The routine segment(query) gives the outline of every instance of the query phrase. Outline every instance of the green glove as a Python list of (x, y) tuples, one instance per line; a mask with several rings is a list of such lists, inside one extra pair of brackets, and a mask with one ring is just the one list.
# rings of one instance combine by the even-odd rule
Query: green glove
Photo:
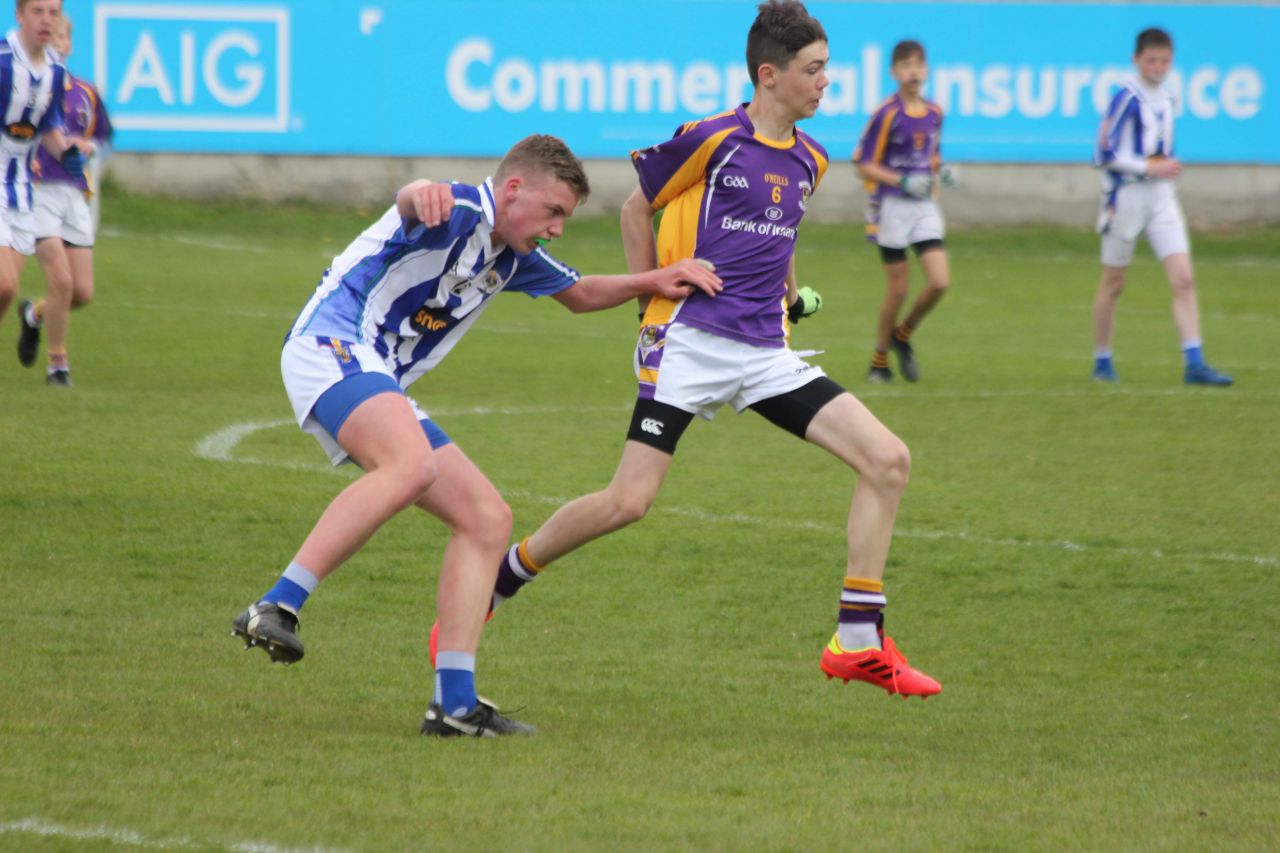
[(820, 294), (809, 286), (798, 288), (798, 299), (788, 308), (788, 321), (794, 324), (803, 317), (807, 317), (815, 313), (821, 308), (822, 298)]

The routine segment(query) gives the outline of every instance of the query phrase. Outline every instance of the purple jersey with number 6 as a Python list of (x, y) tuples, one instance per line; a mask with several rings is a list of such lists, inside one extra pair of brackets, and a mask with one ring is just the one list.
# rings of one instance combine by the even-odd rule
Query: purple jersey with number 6
[(713, 298), (697, 290), (681, 300), (652, 297), (644, 321), (647, 326), (663, 326), (674, 321), (738, 341), (764, 347), (786, 347), (787, 325), (785, 316), (786, 276), (795, 251), (798, 228), (810, 197), (825, 173), (829, 158), (821, 145), (797, 129), (789, 141), (773, 141), (757, 134), (744, 105), (732, 111), (682, 125), (671, 140), (631, 153), (641, 189), (654, 211), (664, 211), (657, 237), (658, 263), (664, 267), (682, 258), (697, 257), (713, 263), (725, 289)]

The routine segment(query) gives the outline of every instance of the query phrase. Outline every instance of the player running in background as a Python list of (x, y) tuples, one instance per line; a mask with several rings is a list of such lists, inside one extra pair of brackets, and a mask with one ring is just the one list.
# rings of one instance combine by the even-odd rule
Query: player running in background
[[(853, 153), (854, 165), (868, 192), (867, 238), (878, 245), (886, 277), (886, 291), (878, 317), (875, 349), (867, 376), (869, 382), (884, 383), (894, 379), (887, 357), (890, 347), (895, 351), (903, 377), (914, 383), (920, 375), (911, 340), (912, 334), (945, 294), (950, 281), (947, 255), (944, 246), (944, 221), (936, 199), (943, 114), (940, 107), (921, 94), (929, 71), (923, 46), (918, 41), (904, 40), (895, 45), (891, 55), (891, 72), (900, 89), (874, 112)], [(925, 285), (901, 323), (897, 318), (909, 294), (907, 248), (914, 249), (925, 275)]]
[(1093, 306), (1095, 357), (1092, 377), (1095, 381), (1115, 382), (1119, 379), (1113, 363), (1112, 341), (1116, 302), (1122, 292), (1138, 235), (1145, 234), (1171, 286), (1173, 319), (1185, 361), (1184, 380), (1186, 384), (1224, 386), (1232, 384), (1232, 378), (1215, 370), (1204, 361), (1197, 299), (1187, 229), (1174, 184), (1183, 166), (1174, 156), (1174, 120), (1177, 104), (1163, 84), (1172, 64), (1173, 46), (1168, 32), (1151, 27), (1138, 34), (1133, 61), (1137, 72), (1112, 99), (1101, 124), (1094, 156), (1094, 166), (1102, 169), (1103, 199), (1098, 224), (1101, 241), (1102, 274)]
[[(710, 420), (721, 406), (754, 410), (779, 427), (828, 451), (859, 474), (848, 517), (847, 570), (839, 605), (837, 630), (820, 658), (828, 677), (864, 680), (893, 693), (928, 696), (941, 690), (936, 681), (912, 668), (881, 629), (884, 599), (882, 578), (898, 506), (911, 465), (907, 447), (856, 398), (788, 348), (788, 307), (798, 299), (794, 256), (798, 225), (829, 164), (824, 148), (796, 128), (796, 122), (814, 115), (826, 88), (829, 53), (823, 26), (796, 0), (773, 0), (762, 4), (748, 35), (746, 55), (754, 92), (751, 102), (728, 112), (683, 125), (672, 139), (631, 154), (640, 185), (624, 204), (621, 220), (628, 265), (636, 273), (661, 268), (695, 256), (712, 261), (725, 286), (714, 299), (696, 291), (684, 298), (654, 297), (647, 306), (634, 359), (640, 388), (620, 462), (608, 487), (563, 505), (531, 536), (511, 548), (499, 566), (494, 605), (510, 597), (553, 561), (599, 537), (642, 519), (657, 497), (682, 434), (696, 415)], [(664, 211), (655, 244), (652, 216)]]
[(300, 427), (315, 436), (335, 465), (351, 459), (365, 471), (330, 503), (276, 584), (233, 622), (233, 631), (249, 645), (261, 645), (275, 662), (292, 663), (302, 658), (305, 649), (297, 634), (298, 612), (319, 583), (356, 552), (391, 517), (413, 504), (442, 520), (451, 533), (443, 554), (437, 601), (440, 644), (433, 697), (421, 730), (430, 735), (490, 735), (529, 732), (531, 727), (501, 715), (477, 698), (474, 682), (475, 656), (498, 565), (511, 535), (511, 512), (493, 485), (452, 440), (403, 390), (437, 365), (469, 329), (495, 294), (504, 290), (554, 298), (573, 312), (602, 310), (648, 293), (678, 299), (695, 287), (714, 294), (721, 280), (690, 259), (670, 268), (623, 275), (580, 277), (536, 244), (561, 235), (565, 221), (590, 190), (582, 165), (559, 138), (533, 135), (516, 144), (502, 160), (494, 177), (477, 186), (416, 181), (401, 188), (392, 207), (335, 259), (289, 333), (282, 354), (283, 380)]
[[(30, 175), (35, 146), (42, 145), (72, 173), (83, 172), (84, 156), (92, 153), (92, 143), (70, 139), (62, 133), (62, 97), (66, 69), (46, 51), (61, 13), (61, 0), (16, 0), (17, 29), (9, 31), (0, 46), (0, 79), (8, 81), (0, 90), (0, 190), (0, 321), (17, 293), (21, 257), (35, 253), (33, 229), (33, 197)], [(34, 361), (34, 349), (28, 358), (20, 340), (19, 356), (25, 365)]]
[[(34, 168), (34, 212), (33, 231), (36, 243), (36, 254), (46, 281), (47, 296), (33, 304), (23, 301), (19, 316), (23, 326), (19, 347), (20, 360), (27, 365), (34, 361), (42, 324), (48, 329), (46, 383), (57, 386), (71, 386), (67, 347), (67, 336), (70, 310), (82, 307), (92, 299), (94, 288), (93, 249), (96, 228), (88, 197), (93, 193), (89, 177), (82, 170), (73, 174), (42, 147), (37, 150)], [(113, 131), (104, 106), (94, 86), (81, 78), (67, 72), (62, 107), (66, 133), (73, 138), (90, 139), (98, 150), (109, 143)], [(51, 45), (64, 61), (72, 54), (71, 21), (64, 16), (56, 23)], [(18, 256), (19, 272), (24, 256)]]

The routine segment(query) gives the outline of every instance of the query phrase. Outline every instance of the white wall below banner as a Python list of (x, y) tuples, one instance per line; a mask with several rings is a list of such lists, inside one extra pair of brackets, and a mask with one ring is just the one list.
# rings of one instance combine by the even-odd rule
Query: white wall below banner
[[(116, 153), (107, 169), (124, 188), (136, 192), (204, 198), (248, 198), (266, 201), (303, 200), (329, 204), (366, 206), (378, 209), (389, 204), (397, 188), (418, 177), (478, 182), (493, 172), (496, 159), (418, 158)], [(946, 190), (941, 202), (949, 224), (962, 226), (1044, 223), (1093, 228), (1099, 197), (1098, 173), (1085, 165), (961, 164), (961, 184)], [(1203, 228), (1280, 222), (1280, 166), (1208, 166), (1189, 167), (1178, 180), (1180, 199), (1192, 227)], [(848, 222), (852, 234), (860, 233), (865, 195), (849, 164), (835, 162), (808, 209), (808, 221)], [(635, 173), (628, 161), (586, 160), (593, 193), (579, 215), (612, 215), (636, 185)]]

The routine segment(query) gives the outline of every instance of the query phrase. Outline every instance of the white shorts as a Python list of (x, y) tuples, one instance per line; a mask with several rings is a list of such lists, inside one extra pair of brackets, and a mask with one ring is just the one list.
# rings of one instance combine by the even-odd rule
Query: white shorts
[(886, 196), (880, 203), (877, 242), (882, 248), (903, 249), (923, 241), (943, 239), (945, 231), (944, 220), (939, 206), (933, 200), (894, 196)]
[[(394, 375), (373, 347), (361, 344), (322, 345), (319, 339), (313, 336), (302, 336), (286, 341), (281, 354), (281, 370), (286, 392), (298, 423), (301, 428), (315, 437), (335, 466), (349, 460), (348, 455), (311, 412), (319, 398), (335, 384), (357, 373), (381, 373), (395, 379)], [(420, 421), (429, 419), (415, 401), (405, 395), (415, 416)]]
[(1111, 267), (1126, 267), (1132, 262), (1137, 238), (1144, 232), (1157, 259), (1163, 260), (1172, 254), (1189, 252), (1189, 239), (1184, 216), (1177, 197), (1173, 182), (1164, 180), (1128, 183), (1116, 191), (1114, 208), (1108, 207), (1105, 199), (1099, 216), (1098, 229), (1101, 236), (1101, 263)]
[(62, 182), (38, 182), (33, 185), (34, 201), (34, 239), (58, 238), (76, 247), (91, 248), (94, 243), (94, 228), (89, 204), (84, 194), (75, 186)]
[(667, 404), (710, 420), (722, 405), (730, 405), (739, 413), (755, 403), (788, 393), (826, 375), (821, 368), (807, 364), (788, 348), (765, 348), (722, 337), (677, 322), (666, 327), (648, 326), (642, 330), (634, 364), (640, 384), (640, 397)]
[(30, 211), (21, 211), (5, 207), (0, 210), (0, 246), (8, 247), (26, 256), (32, 256), (35, 251), (34, 214)]

